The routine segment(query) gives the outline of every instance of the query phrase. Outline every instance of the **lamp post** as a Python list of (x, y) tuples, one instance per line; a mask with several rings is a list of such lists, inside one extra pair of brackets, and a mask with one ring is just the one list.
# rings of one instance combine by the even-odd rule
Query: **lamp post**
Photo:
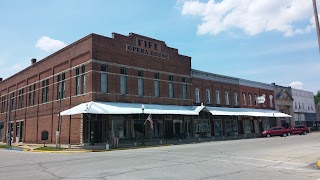
[[(144, 139), (145, 137), (145, 124), (143, 121), (143, 134), (142, 141), (142, 145), (145, 145)], [(142, 118), (144, 121), (144, 108), (145, 108), (143, 104), (142, 105), (141, 107), (142, 111)]]

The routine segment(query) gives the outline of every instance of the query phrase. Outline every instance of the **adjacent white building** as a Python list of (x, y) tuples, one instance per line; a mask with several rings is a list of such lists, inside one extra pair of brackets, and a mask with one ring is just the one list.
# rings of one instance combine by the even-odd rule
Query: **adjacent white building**
[(316, 121), (316, 110), (314, 100), (314, 96), (312, 92), (301, 90), (296, 89), (292, 89), (292, 93), (293, 103), (294, 117), (295, 125), (307, 125), (308, 127), (313, 126), (315, 121)]

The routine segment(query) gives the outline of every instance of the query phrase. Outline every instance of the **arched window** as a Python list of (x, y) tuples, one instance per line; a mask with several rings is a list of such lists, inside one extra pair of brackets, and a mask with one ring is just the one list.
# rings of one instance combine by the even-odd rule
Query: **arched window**
[(243, 95), (243, 105), (246, 105), (246, 96), (244, 92)]
[(273, 96), (271, 95), (269, 95), (270, 103), (270, 107), (273, 107)]
[(249, 101), (249, 106), (252, 106), (252, 98), (251, 94), (248, 95)]

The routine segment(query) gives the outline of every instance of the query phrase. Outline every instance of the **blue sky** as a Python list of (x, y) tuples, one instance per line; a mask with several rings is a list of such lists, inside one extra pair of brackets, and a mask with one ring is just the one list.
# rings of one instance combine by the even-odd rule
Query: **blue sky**
[(91, 33), (95, 33), (110, 37), (112, 32), (127, 35), (132, 32), (164, 41), (169, 46), (179, 49), (179, 53), (192, 57), (192, 68), (204, 71), (267, 83), (274, 83), (285, 86), (291, 86), (314, 92), (320, 90), (320, 58), (313, 16), (312, 1), (290, 0), (270, 0), (266, 1), (246, 0), (202, 0), (198, 1), (184, 0), (139, 0), (135, 1), (129, 0), (103, 0), (87, 1), (83, 0), (49, 1), (32, 0), (28, 1), (13, 0), (0, 2), (0, 64), (1, 68), (0, 77), (6, 78), (25, 68), (30, 65), (30, 59), (35, 57), (39, 60), (51, 54), (60, 48), (73, 42)]

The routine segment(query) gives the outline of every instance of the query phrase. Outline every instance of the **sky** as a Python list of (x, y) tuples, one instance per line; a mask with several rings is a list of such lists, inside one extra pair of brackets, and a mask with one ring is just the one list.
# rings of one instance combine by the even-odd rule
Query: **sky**
[[(315, 93), (320, 90), (320, 57), (312, 5), (312, 0), (190, 0), (98, 0), (91, 1), (83, 0), (50, 1), (32, 0), (26, 1), (22, 0), (13, 0), (9, 1), (0, 1), (0, 77), (7, 78), (30, 65), (30, 61), (33, 57), (39, 60), (91, 33), (99, 34), (104, 36), (111, 37), (112, 32), (128, 35), (132, 32), (160, 40), (165, 41), (168, 46), (178, 49), (180, 54), (190, 56), (192, 60), (192, 68), (203, 71), (255, 81), (266, 83), (275, 83), (282, 86), (290, 86), (297, 89), (301, 89)], [(317, 7), (320, 11), (320, 1)]]

